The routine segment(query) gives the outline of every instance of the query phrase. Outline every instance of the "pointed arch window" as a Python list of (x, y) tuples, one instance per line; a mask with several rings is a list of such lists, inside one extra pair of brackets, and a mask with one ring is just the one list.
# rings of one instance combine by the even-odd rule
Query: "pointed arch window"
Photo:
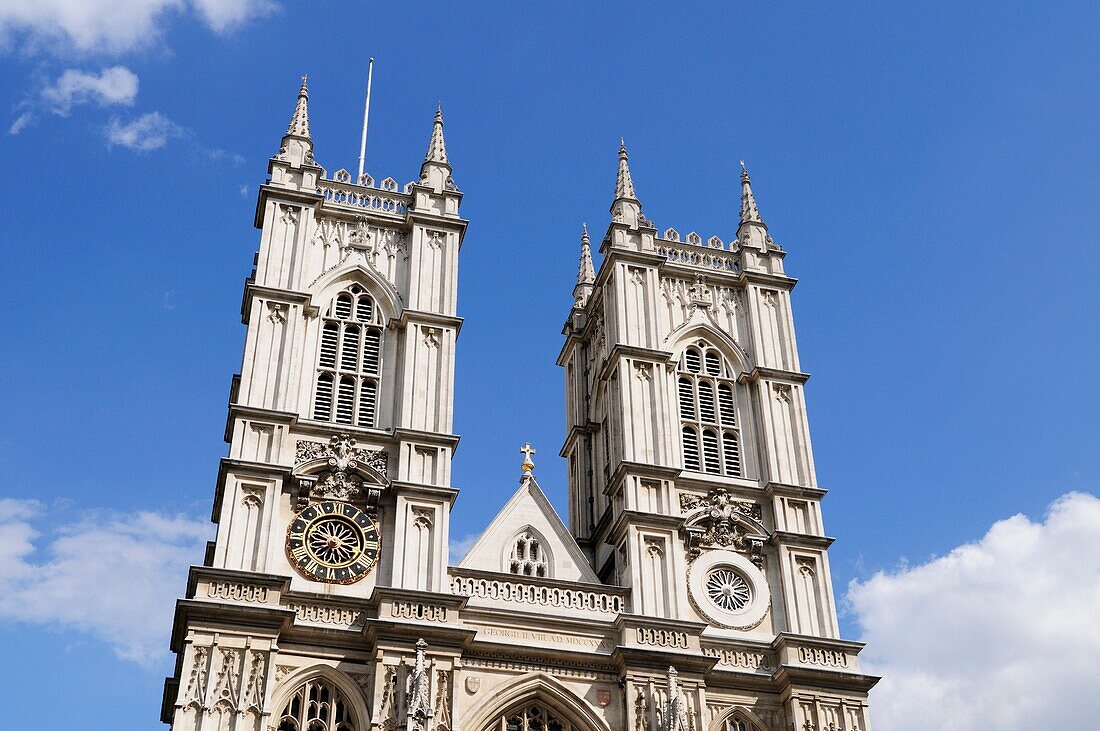
[(306, 683), (297, 690), (286, 703), (280, 715), (277, 731), (360, 731), (350, 705), (339, 689), (332, 682), (321, 678)]
[(741, 440), (738, 419), (736, 374), (729, 362), (720, 351), (701, 339), (687, 347), (682, 354), (678, 365), (677, 392), (681, 426), (683, 462), (686, 470), (726, 476), (742, 476)]
[(313, 419), (370, 428), (377, 426), (378, 397), (380, 383), (383, 333), (379, 310), (373, 297), (357, 284), (337, 295), (323, 316), (314, 393)]

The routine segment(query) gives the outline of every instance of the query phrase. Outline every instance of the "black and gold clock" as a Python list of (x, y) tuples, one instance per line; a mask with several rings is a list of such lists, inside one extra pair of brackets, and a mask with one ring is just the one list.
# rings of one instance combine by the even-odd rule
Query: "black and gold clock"
[(378, 557), (380, 542), (379, 527), (375, 520), (365, 512), (347, 503), (332, 501), (323, 501), (309, 506), (296, 515), (287, 530), (286, 551), (289, 560), (302, 575), (312, 579), (329, 583), (351, 584), (362, 579), (373, 569)]

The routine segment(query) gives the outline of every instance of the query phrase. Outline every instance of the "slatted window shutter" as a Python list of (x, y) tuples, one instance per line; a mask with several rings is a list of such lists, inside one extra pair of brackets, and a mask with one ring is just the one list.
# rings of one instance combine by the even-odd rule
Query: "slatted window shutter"
[(686, 425), (682, 430), (684, 465), (685, 469), (698, 472), (700, 467), (698, 436), (694, 428)]
[(724, 431), (722, 437), (722, 446), (724, 466), (724, 474), (728, 476), (741, 476), (740, 448), (738, 436), (735, 432), (729, 431)]
[(719, 441), (717, 432), (712, 429), (704, 429), (702, 435), (704, 468), (707, 473), (714, 474), (721, 474), (719, 454)]

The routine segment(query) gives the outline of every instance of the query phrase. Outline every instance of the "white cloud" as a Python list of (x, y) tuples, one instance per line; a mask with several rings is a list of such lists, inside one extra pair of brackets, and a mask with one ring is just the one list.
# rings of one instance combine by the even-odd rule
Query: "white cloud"
[(183, 589), (188, 565), (201, 557), (204, 543), (211, 535), (208, 522), (181, 516), (169, 517), (146, 512), (112, 515), (94, 515), (81, 522), (56, 528), (37, 548), (34, 540), (41, 536), (32, 526), (49, 515), (36, 501), (0, 500), (0, 621), (14, 621), (88, 632), (109, 643), (120, 657), (148, 665), (161, 659), (166, 652), (175, 599)]
[(194, 12), (211, 29), (219, 33), (229, 32), (250, 19), (271, 13), (278, 6), (267, 0), (0, 0), (0, 38), (7, 41), (6, 46), (22, 39), (31, 50), (47, 50), (60, 53), (72, 52), (118, 54), (152, 46), (161, 34), (165, 20), (172, 15)]
[(449, 560), (452, 565), (459, 563), (465, 556), (480, 536), (480, 534), (469, 534), (461, 538), (451, 541), (449, 547)]
[(68, 69), (59, 77), (55, 83), (44, 88), (41, 92), (42, 98), (54, 113), (66, 117), (74, 106), (94, 102), (100, 106), (119, 105), (132, 105), (138, 92), (139, 78), (130, 70), (122, 65), (104, 69), (99, 75), (74, 69)]
[(149, 112), (124, 125), (117, 117), (111, 120), (105, 130), (108, 146), (112, 147), (118, 145), (137, 152), (148, 152), (165, 146), (170, 138), (182, 136), (185, 130), (158, 112)]
[(916, 566), (905, 566), (850, 585), (848, 601), (857, 614), (868, 645), (863, 654), (865, 670), (885, 677), (872, 693), (872, 714), (878, 731), (914, 731), (933, 728), (943, 731), (1020, 731), (1037, 728), (1080, 729), (1093, 727), (1100, 712), (1100, 695), (1094, 692), (1100, 646), (1100, 498), (1072, 492), (1053, 503), (1041, 523), (1019, 515), (995, 523), (980, 541), (955, 548), (950, 554)]
[(9, 134), (17, 135), (34, 120), (33, 112), (25, 111), (13, 121), (9, 128)]

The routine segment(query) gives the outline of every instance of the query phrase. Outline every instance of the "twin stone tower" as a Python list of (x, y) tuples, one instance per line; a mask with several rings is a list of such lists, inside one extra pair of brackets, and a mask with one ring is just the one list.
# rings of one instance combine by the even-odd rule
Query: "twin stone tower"
[(254, 270), (245, 287), (242, 318), (247, 327), (241, 372), (232, 381), (226, 435), (230, 453), (220, 463), (212, 516), (219, 529), (176, 607), (171, 643), (177, 662), (165, 685), (162, 720), (183, 731), (871, 731), (866, 695), (877, 680), (858, 667), (861, 644), (840, 639), (820, 505), (803, 392), (808, 377), (799, 364), (784, 249), (769, 236), (744, 169), (736, 241), (659, 231), (644, 213), (621, 146), (610, 222), (598, 243), (601, 265), (595, 268), (587, 229), (581, 237), (580, 264), (558, 362), (565, 372), (569, 525), (556, 514), (536, 481), (528, 448), (518, 489), (459, 564), (448, 563), (449, 517), (459, 491), (452, 486), (454, 376), (459, 252), (467, 228), (437, 112), (419, 178), (407, 184), (327, 172), (315, 161), (304, 80), (291, 122), (259, 193), (254, 225), (262, 231)]

